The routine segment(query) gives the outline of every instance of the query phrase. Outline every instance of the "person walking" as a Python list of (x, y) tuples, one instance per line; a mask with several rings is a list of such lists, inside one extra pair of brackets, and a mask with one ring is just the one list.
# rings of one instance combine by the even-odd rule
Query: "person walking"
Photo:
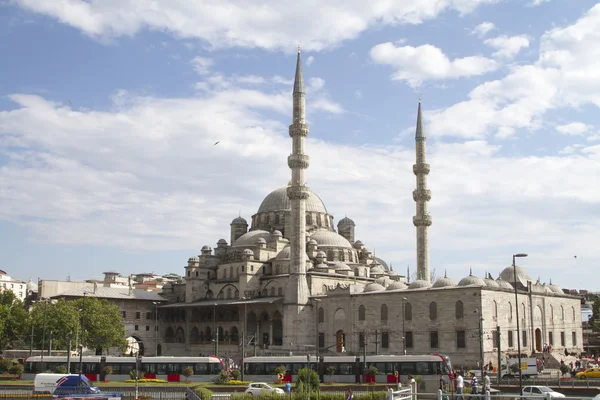
[(491, 384), (490, 379), (487, 372), (484, 372), (483, 385), (482, 395), (483, 393), (484, 395), (491, 391)]
[(459, 398), (464, 400), (463, 390), (464, 384), (464, 380), (460, 372), (457, 372), (456, 383), (456, 390), (457, 390), (456, 394), (456, 399), (458, 399)]
[(349, 387), (346, 392), (346, 400), (353, 400), (353, 393)]
[(479, 393), (479, 384), (476, 375), (473, 375), (471, 382), (472, 395), (478, 395)]

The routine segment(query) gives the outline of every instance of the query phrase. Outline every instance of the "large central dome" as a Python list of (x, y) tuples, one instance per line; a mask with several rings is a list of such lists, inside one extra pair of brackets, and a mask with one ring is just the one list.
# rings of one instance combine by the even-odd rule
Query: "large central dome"
[[(259, 208), (258, 213), (279, 211), (286, 210), (291, 210), (291, 203), (287, 195), (287, 188), (283, 187), (275, 190), (265, 197)], [(310, 191), (309, 197), (306, 201), (306, 212), (315, 212), (327, 214), (326, 208), (323, 202), (314, 192)]]

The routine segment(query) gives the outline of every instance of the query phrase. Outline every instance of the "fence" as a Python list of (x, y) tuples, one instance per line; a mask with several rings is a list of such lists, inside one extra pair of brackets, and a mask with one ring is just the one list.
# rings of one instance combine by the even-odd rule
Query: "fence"
[[(200, 400), (194, 392), (184, 387), (139, 387), (138, 394), (139, 400)], [(41, 400), (45, 398), (52, 399), (51, 395), (46, 394), (34, 393), (31, 388), (9, 388), (5, 387), (0, 389), (0, 400), (10, 400), (37, 399)], [(115, 387), (110, 389), (110, 393), (108, 390), (93, 397), (101, 397), (104, 395), (111, 398), (114, 393), (121, 393), (121, 400), (135, 400), (135, 387)], [(72, 397), (78, 397), (76, 393), (72, 393)], [(85, 397), (90, 397), (88, 393)], [(68, 394), (66, 397), (70, 397)]]

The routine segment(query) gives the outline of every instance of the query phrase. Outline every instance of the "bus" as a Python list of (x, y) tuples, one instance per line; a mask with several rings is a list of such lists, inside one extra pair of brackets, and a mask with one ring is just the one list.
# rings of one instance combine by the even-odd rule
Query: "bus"
[[(178, 382), (186, 379), (182, 374), (183, 370), (191, 366), (195, 373), (187, 380), (202, 382), (212, 381), (224, 367), (222, 360), (216, 357), (140, 357), (140, 369), (145, 379), (161, 379), (170, 382)], [(82, 373), (91, 381), (107, 380), (116, 381), (124, 381), (130, 379), (130, 372), (136, 369), (136, 357), (87, 356), (83, 356), (82, 361)], [(21, 379), (33, 379), (37, 373), (54, 372), (61, 366), (67, 367), (67, 356), (45, 356), (42, 363), (41, 356), (32, 356), (25, 360), (23, 373)], [(79, 374), (79, 357), (71, 357), (70, 364), (70, 369), (67, 373)], [(111, 366), (112, 372), (109, 376), (104, 377), (104, 370), (105, 366)]]
[[(440, 354), (431, 355), (374, 355), (362, 356), (325, 356), (317, 358), (316, 356), (282, 356), (248, 357), (244, 359), (246, 380), (265, 381), (276, 378), (275, 369), (280, 366), (285, 366), (284, 381), (291, 382), (297, 379), (298, 370), (308, 367), (318, 373), (321, 381), (327, 381), (350, 384), (368, 382), (388, 384), (406, 383), (408, 375), (412, 375), (414, 378), (421, 377), (421, 390), (430, 389), (435, 391), (439, 385), (440, 374), (448, 384), (453, 378), (450, 357)], [(378, 374), (374, 376), (370, 376), (366, 373), (370, 367), (377, 368)]]

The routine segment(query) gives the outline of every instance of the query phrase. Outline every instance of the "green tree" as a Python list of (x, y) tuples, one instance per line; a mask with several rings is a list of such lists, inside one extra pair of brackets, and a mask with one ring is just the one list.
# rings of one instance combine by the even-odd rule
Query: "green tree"
[(121, 315), (121, 311), (119, 307), (103, 299), (90, 298), (74, 300), (74, 306), (81, 310), (83, 316), (85, 328), (83, 339), (83, 344), (89, 348), (99, 348), (118, 347), (125, 348), (126, 344), (126, 338), (125, 327)]
[(25, 308), (23, 302), (17, 298), (12, 291), (4, 291), (0, 293), (0, 350), (12, 347), (24, 347), (29, 343), (28, 338), (29, 314)]
[(76, 333), (79, 328), (78, 312), (72, 303), (61, 299), (54, 303), (48, 300), (39, 302), (35, 304), (30, 313), (33, 326), (34, 338), (34, 346), (39, 349), (43, 348), (47, 350), (51, 333), (52, 335), (52, 348), (59, 350), (66, 350), (69, 338), (73, 339), (73, 347)]
[(594, 302), (592, 306), (592, 313), (593, 311), (592, 318), (592, 326), (594, 331), (600, 331), (600, 298), (599, 298), (594, 301)]
[(305, 386), (307, 382), (310, 384), (311, 390), (317, 390), (320, 386), (320, 381), (317, 372), (311, 369), (303, 368), (298, 371), (298, 379), (297, 377), (298, 382), (303, 382)]

